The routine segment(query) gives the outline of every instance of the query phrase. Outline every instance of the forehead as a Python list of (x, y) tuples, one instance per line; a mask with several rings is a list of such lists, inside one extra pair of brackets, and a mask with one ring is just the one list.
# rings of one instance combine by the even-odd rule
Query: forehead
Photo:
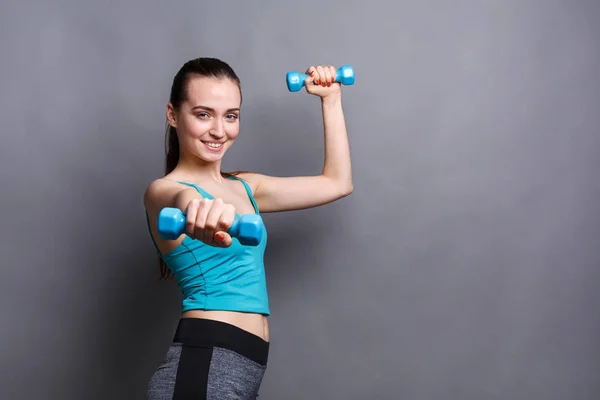
[(241, 99), (239, 88), (236, 82), (226, 78), (219, 79), (212, 77), (204, 77), (194, 76), (189, 80), (187, 90), (187, 99), (191, 106), (201, 105), (226, 109), (239, 107)]

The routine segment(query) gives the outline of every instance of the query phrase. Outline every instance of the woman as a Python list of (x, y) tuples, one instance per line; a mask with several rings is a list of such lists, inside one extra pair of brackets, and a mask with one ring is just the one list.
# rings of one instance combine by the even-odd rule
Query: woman
[[(228, 64), (215, 58), (199, 58), (186, 62), (174, 78), (166, 111), (168, 146), (165, 176), (152, 182), (143, 196), (151, 235), (160, 257), (163, 276), (174, 275), (183, 293), (182, 314), (173, 341), (164, 360), (152, 376), (148, 389), (148, 399), (256, 399), (266, 367), (270, 341), (267, 319), (269, 312), (263, 257), (266, 244), (266, 229), (259, 246), (243, 246), (227, 233), (236, 215), (304, 209), (327, 204), (350, 194), (353, 189), (349, 148), (341, 100), (341, 87), (335, 81), (336, 69), (331, 66), (312, 66), (307, 70), (306, 91), (321, 98), (325, 140), (325, 158), (322, 174), (317, 176), (277, 177), (248, 172), (226, 173), (221, 172), (221, 161), (239, 134), (242, 95), (239, 78)], [(156, 230), (158, 212), (164, 207), (176, 207), (186, 212), (186, 231), (178, 240), (162, 240)]]

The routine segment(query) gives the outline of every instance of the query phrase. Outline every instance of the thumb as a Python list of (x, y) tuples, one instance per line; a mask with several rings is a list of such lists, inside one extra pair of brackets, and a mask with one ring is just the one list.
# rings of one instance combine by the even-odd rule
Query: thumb
[(307, 90), (314, 86), (314, 79), (309, 74), (304, 80), (304, 85)]
[(215, 237), (217, 240), (218, 245), (222, 247), (227, 247), (231, 246), (232, 242), (232, 238), (227, 232), (221, 231), (217, 231), (219, 232), (215, 233)]
[(304, 79), (305, 87), (307, 87), (307, 88), (314, 83), (315, 79), (316, 71), (313, 66), (306, 71), (306, 78)]

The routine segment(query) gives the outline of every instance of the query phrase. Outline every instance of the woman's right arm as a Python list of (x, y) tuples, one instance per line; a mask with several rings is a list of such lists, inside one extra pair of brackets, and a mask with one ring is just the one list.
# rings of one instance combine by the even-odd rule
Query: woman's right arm
[(148, 213), (152, 234), (161, 252), (165, 253), (177, 246), (184, 240), (184, 234), (175, 240), (164, 240), (158, 235), (156, 223), (158, 215), (163, 208), (168, 207), (177, 208), (186, 213), (186, 224), (185, 235), (202, 241), (207, 244), (218, 247), (227, 247), (231, 245), (233, 238), (226, 232), (233, 223), (235, 216), (235, 208), (218, 198), (213, 200), (204, 198), (193, 188), (184, 187), (174, 182), (158, 178), (149, 185), (144, 194), (144, 205)]

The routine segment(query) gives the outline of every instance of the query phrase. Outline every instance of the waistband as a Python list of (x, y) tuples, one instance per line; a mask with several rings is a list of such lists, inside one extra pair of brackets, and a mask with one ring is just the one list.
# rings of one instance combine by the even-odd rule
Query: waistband
[(173, 341), (187, 346), (196, 347), (218, 347), (227, 349), (235, 352), (264, 366), (267, 365), (269, 349), (270, 343), (255, 335), (231, 324), (219, 321), (201, 318), (180, 318)]

